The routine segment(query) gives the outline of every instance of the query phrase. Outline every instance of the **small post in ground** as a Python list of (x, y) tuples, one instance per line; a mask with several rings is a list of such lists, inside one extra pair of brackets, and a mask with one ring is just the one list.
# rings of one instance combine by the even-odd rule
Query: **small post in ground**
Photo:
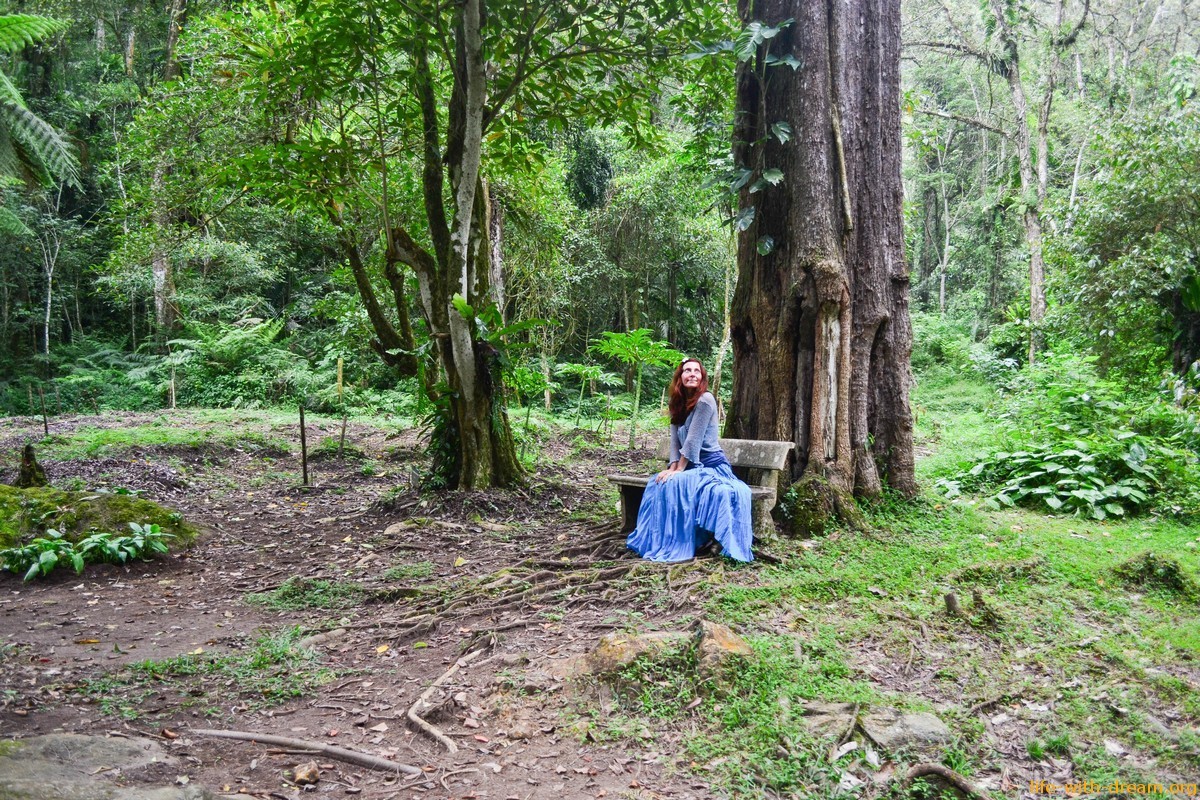
[(307, 455), (304, 402), (302, 401), (299, 406), (300, 433), (302, 465), (303, 485), (309, 486), (309, 477)]
[(343, 416), (337, 456), (340, 461), (342, 459), (347, 425), (347, 414), (343, 398), (343, 358), (339, 357), (337, 363), (337, 393), (338, 403), (341, 408)]
[(41, 408), (44, 431), (46, 437), (49, 437), (47, 413), (43, 388), (39, 384), (38, 392)]

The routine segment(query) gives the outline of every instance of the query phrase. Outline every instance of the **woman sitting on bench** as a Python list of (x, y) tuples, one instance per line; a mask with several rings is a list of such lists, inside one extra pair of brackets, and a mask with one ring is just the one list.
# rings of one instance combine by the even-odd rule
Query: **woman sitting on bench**
[(628, 536), (627, 547), (647, 559), (663, 563), (689, 560), (715, 540), (726, 556), (741, 561), (752, 561), (751, 493), (749, 487), (735, 476), (719, 443), (716, 400), (708, 390), (707, 372), (697, 359), (687, 358), (677, 367), (670, 385), (670, 465), (647, 484), (639, 509), (636, 528)]

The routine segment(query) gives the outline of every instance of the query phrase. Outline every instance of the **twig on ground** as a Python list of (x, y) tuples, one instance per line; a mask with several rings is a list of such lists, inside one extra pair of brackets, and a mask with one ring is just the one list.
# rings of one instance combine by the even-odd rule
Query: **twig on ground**
[(920, 629), (923, 639), (929, 640), (929, 632), (927, 627), (923, 621), (911, 617), (880, 609), (872, 609), (876, 614), (903, 622), (918, 625)]
[(447, 792), (451, 791), (445, 779), (457, 774), (470, 773), (477, 773), (480, 771), (475, 768), (466, 768), (448, 772), (439, 778), (440, 783)]
[(903, 784), (907, 788), (912, 782), (918, 778), (930, 775), (936, 775), (950, 784), (956, 789), (971, 797), (980, 800), (987, 800), (987, 795), (975, 786), (963, 776), (956, 772), (939, 764), (931, 763), (920, 763), (915, 765), (907, 772)]
[(462, 668), (479, 658), (495, 642), (492, 638), (488, 643), (456, 660), (453, 665), (434, 681), (416, 700), (408, 710), (406, 714), (407, 719), (425, 733), (446, 747), (451, 754), (458, 753), (458, 746), (438, 728), (425, 720), (420, 715), (420, 709), (437, 688), (445, 683)]
[(199, 729), (192, 729), (188, 732), (198, 736), (246, 741), (292, 749), (301, 749), (322, 754), (331, 758), (367, 768), (390, 772), (403, 772), (410, 775), (423, 775), (424, 773), (417, 767), (388, 759), (319, 742), (252, 732)]
[(972, 706), (968, 711), (968, 716), (973, 716), (978, 713), (995, 705), (1010, 697), (1007, 693), (983, 701)]

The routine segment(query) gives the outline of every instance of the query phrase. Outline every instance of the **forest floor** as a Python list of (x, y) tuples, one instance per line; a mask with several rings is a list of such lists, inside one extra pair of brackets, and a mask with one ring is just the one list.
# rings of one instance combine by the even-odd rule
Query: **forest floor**
[[(0, 736), (11, 738), (58, 731), (158, 738), (184, 765), (126, 777), (138, 782), (196, 781), (220, 791), (289, 798), (301, 795), (286, 771), (307, 758), (281, 748), (195, 736), (199, 728), (250, 731), (349, 747), (417, 766), (423, 775), (397, 778), (320, 756), (319, 796), (492, 798), (782, 796), (897, 795), (906, 764), (933, 758), (969, 776), (981, 791), (1023, 797), (1036, 781), (1200, 782), (1200, 625), (1186, 579), (1196, 573), (1198, 531), (1163, 519), (1105, 525), (1018, 512), (983, 513), (965, 504), (883, 504), (871, 512), (873, 531), (766, 544), (780, 562), (736, 565), (716, 557), (673, 566), (643, 563), (626, 553), (616, 532), (616, 496), (605, 475), (653, 468), (652, 436), (631, 452), (587, 434), (548, 434), (527, 488), (469, 493), (418, 492), (416, 472), (424, 463), (418, 432), (379, 420), (351, 419), (343, 459), (335, 457), (340, 421), (309, 418), (312, 487), (301, 487), (296, 422), (277, 412), (176, 411), (57, 418), (38, 452), (53, 483), (69, 488), (136, 491), (180, 512), (204, 531), (192, 548), (150, 562), (67, 571), (31, 583), (0, 575)], [(668, 670), (637, 675), (623, 692), (571, 674), (572, 665), (606, 633), (686, 629), (701, 616), (730, 624), (752, 641), (758, 661), (725, 695), (704, 696)], [(829, 756), (787, 718), (789, 701), (823, 700), (934, 711), (949, 724), (955, 739), (935, 754), (876, 753), (868, 747)], [(1127, 586), (1112, 577), (1114, 566), (1151, 549), (1178, 557), (1185, 584)], [(435, 692), (422, 715), (458, 745), (455, 755), (406, 720), (408, 708), (464, 654), (483, 651)], [(42, 440), (40, 420), (0, 420), (0, 481), (9, 480), (21, 443)], [(947, 588), (982, 598), (960, 618), (947, 614), (940, 600)], [(305, 648), (298, 640), (335, 629), (343, 632)]]

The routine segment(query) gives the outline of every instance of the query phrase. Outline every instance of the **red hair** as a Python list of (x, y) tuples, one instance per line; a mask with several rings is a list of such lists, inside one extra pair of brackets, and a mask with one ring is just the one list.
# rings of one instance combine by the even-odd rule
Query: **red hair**
[[(669, 389), (669, 401), (668, 405), (671, 424), (680, 425), (685, 421), (688, 415), (694, 408), (699, 398), (709, 390), (707, 373), (703, 365), (697, 358), (685, 358), (677, 367), (672, 378)], [(701, 381), (694, 391), (689, 391), (682, 383), (682, 374), (684, 366), (690, 362), (694, 362), (699, 366), (701, 374)]]

